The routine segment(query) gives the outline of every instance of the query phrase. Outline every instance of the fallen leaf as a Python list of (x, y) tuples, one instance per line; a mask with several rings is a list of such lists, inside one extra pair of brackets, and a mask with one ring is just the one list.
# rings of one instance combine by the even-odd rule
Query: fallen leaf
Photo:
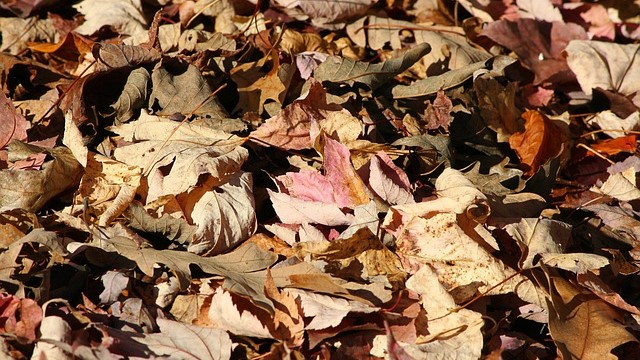
[(44, 163), (40, 171), (16, 171), (0, 170), (0, 182), (4, 184), (3, 193), (0, 197), (0, 208), (8, 209), (13, 208), (21, 208), (36, 212), (50, 200), (62, 192), (77, 185), (82, 174), (82, 168), (66, 147), (57, 147), (53, 149), (44, 149), (30, 145), (30, 150), (49, 154), (54, 158)]
[(12, 295), (4, 293), (0, 293), (0, 330), (5, 333), (14, 334), (19, 337), (24, 341), (33, 342), (38, 338), (36, 332), (42, 320), (43, 316), (40, 306), (33, 299), (20, 299)]
[(116, 113), (116, 124), (127, 122), (132, 118), (136, 110), (142, 108), (146, 100), (148, 84), (150, 80), (150, 74), (146, 69), (141, 67), (133, 70), (129, 75), (125, 86), (117, 100), (112, 106)]
[(506, 224), (505, 229), (516, 241), (522, 252), (522, 256), (519, 262), (521, 269), (529, 269), (537, 265), (541, 255), (554, 256), (551, 254), (563, 254), (568, 245), (571, 235), (571, 227), (566, 223), (549, 219), (527, 218), (522, 218), (518, 224)]
[(227, 332), (215, 328), (198, 326), (165, 319), (156, 319), (161, 332), (152, 334), (147, 334), (143, 337), (134, 338), (135, 340), (148, 346), (155, 356), (169, 356), (184, 359), (230, 359), (232, 350), (232, 342)]
[(544, 253), (541, 257), (541, 262), (550, 267), (555, 267), (578, 274), (582, 274), (588, 271), (594, 271), (610, 264), (609, 260), (606, 257), (594, 254), (584, 253), (570, 253), (564, 254)]
[(311, 86), (307, 94), (296, 100), (286, 107), (275, 116), (269, 119), (257, 129), (251, 133), (250, 137), (259, 141), (264, 142), (270, 145), (293, 150), (307, 149), (312, 147), (311, 137), (310, 132), (312, 123), (319, 123), (321, 119), (325, 118), (328, 111), (339, 111), (340, 107), (335, 104), (328, 104), (326, 100), (326, 92), (319, 83), (311, 81)]
[(532, 70), (535, 75), (534, 85), (547, 81), (556, 82), (566, 82), (571, 80), (573, 76), (570, 70), (570, 66), (562, 55), (563, 50), (570, 47), (571, 40), (587, 40), (587, 34), (581, 27), (575, 24), (556, 21), (550, 23), (531, 19), (519, 19), (515, 21), (500, 20), (491, 23), (483, 30), (482, 35), (489, 37), (494, 41), (514, 51), (522, 61), (523, 65)]
[(330, 57), (315, 69), (314, 74), (315, 79), (322, 82), (346, 83), (352, 86), (355, 82), (367, 85), (372, 90), (376, 90), (395, 76), (408, 68), (414, 63), (431, 51), (430, 45), (426, 43), (422, 43), (407, 51), (403, 54), (379, 64), (373, 64), (366, 62), (359, 62), (349, 59), (334, 57)]
[(190, 218), (197, 227), (195, 236), (189, 247), (192, 252), (205, 255), (216, 255), (230, 250), (249, 238), (257, 230), (257, 224), (253, 194), (253, 182), (251, 174), (239, 171), (224, 184), (217, 186), (205, 183), (200, 187), (190, 192), (183, 200), (186, 215)]
[(84, 0), (74, 5), (74, 7), (77, 11), (85, 16), (85, 22), (74, 30), (83, 35), (91, 35), (106, 25), (111, 26), (117, 31), (127, 35), (134, 36), (141, 34), (146, 34), (147, 21), (143, 15), (141, 0), (118, 0), (108, 4), (94, 0)]
[(242, 310), (234, 302), (233, 295), (219, 287), (214, 293), (209, 310), (209, 318), (213, 325), (218, 328), (223, 329), (237, 335), (245, 336), (249, 336), (261, 338), (272, 339), (273, 337), (269, 330), (258, 317), (246, 309)]
[(635, 55), (638, 51), (639, 45), (625, 45), (595, 41), (581, 40), (574, 40), (569, 43), (566, 49), (568, 65), (575, 74), (583, 92), (590, 96), (594, 88), (599, 87), (606, 90), (612, 90), (624, 95), (634, 94), (639, 90), (638, 85), (630, 79), (640, 75), (640, 67)]
[(557, 157), (562, 149), (568, 137), (564, 130), (554, 123), (543, 114), (534, 110), (530, 110), (521, 115), (525, 120), (524, 126), (526, 130), (513, 134), (509, 139), (509, 144), (516, 152), (521, 161), (526, 176), (531, 176), (538, 172), (541, 166), (551, 159)]
[(116, 301), (121, 294), (122, 291), (128, 287), (129, 283), (129, 278), (125, 275), (119, 272), (113, 271), (108, 271), (102, 278), (104, 289), (99, 295), (101, 303), (106, 304), (110, 304)]
[(558, 276), (548, 275), (551, 288), (551, 300), (547, 300), (549, 309), (549, 325), (551, 335), (563, 357), (567, 359), (618, 359), (610, 352), (613, 348), (628, 342), (637, 342), (636, 338), (622, 325), (622, 318), (614, 308), (594, 295), (583, 292), (577, 289), (567, 281)]
[(460, 358), (475, 358), (480, 357), (483, 343), (481, 329), (484, 323), (480, 313), (467, 309), (452, 310), (456, 308), (456, 303), (445, 287), (440, 283), (438, 275), (429, 267), (425, 266), (407, 280), (407, 288), (414, 290), (421, 295), (421, 304), (426, 311), (429, 319), (427, 330), (429, 334), (420, 336), (416, 341), (420, 346), (412, 346), (404, 350), (410, 350), (411, 355), (429, 358), (435, 358), (452, 354)]
[(354, 207), (358, 205), (365, 204), (370, 201), (369, 197), (366, 192), (365, 185), (355, 171), (350, 162), (350, 152), (346, 146), (328, 136), (324, 137), (323, 165), (326, 178), (332, 186), (336, 203), (340, 207)]
[(156, 101), (161, 110), (157, 114), (168, 116), (178, 113), (186, 115), (191, 113), (202, 116), (207, 116), (215, 118), (224, 118), (228, 117), (226, 111), (216, 98), (211, 96), (214, 90), (196, 67), (192, 65), (189, 65), (179, 73), (172, 69), (161, 67), (153, 71), (151, 75), (152, 89), (149, 99), (150, 105)]

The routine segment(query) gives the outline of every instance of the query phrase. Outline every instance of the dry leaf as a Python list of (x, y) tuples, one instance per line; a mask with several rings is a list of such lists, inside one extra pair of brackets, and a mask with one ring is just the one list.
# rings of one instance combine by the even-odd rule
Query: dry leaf
[(549, 310), (549, 321), (550, 331), (554, 341), (557, 345), (560, 352), (565, 359), (618, 359), (610, 352), (613, 348), (628, 342), (637, 342), (636, 338), (624, 327), (620, 314), (612, 307), (594, 295), (579, 291), (567, 281), (558, 276), (548, 275), (551, 287), (551, 300), (548, 300)]
[(522, 116), (525, 120), (525, 130), (512, 135), (509, 139), (509, 143), (512, 149), (514, 149), (520, 158), (526, 176), (531, 176), (538, 172), (541, 166), (551, 159), (557, 157), (562, 149), (567, 139), (567, 134), (564, 133), (564, 129), (556, 125), (543, 114), (537, 111), (531, 110), (524, 113)]

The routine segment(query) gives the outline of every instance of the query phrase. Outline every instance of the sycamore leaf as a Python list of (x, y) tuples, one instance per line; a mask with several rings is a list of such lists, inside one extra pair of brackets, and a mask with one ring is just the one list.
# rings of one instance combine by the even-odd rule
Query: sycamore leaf
[(505, 229), (516, 241), (521, 250), (523, 255), (520, 262), (521, 269), (529, 269), (537, 265), (538, 259), (540, 255), (563, 253), (569, 243), (571, 235), (571, 228), (568, 224), (558, 221), (548, 219), (528, 218), (522, 218), (519, 223), (506, 225)]
[[(202, 125), (182, 124), (149, 115), (145, 115), (135, 122), (112, 127), (112, 131), (121, 134), (126, 140), (137, 142), (116, 149), (113, 155), (116, 159), (141, 168), (145, 174), (150, 174), (148, 203), (166, 194), (177, 195), (190, 190), (197, 185), (203, 175), (209, 175), (213, 186), (222, 184), (238, 171), (248, 156), (248, 151), (240, 146), (244, 140), (228, 133)], [(168, 174), (161, 168), (173, 164)]]
[(405, 172), (394, 164), (390, 157), (385, 152), (381, 151), (371, 158), (369, 164), (362, 167), (359, 172), (364, 181), (368, 183), (368, 187), (377, 195), (389, 204), (394, 205), (413, 203), (415, 202), (411, 192), (409, 180)]
[(323, 155), (325, 175), (327, 179), (332, 186), (336, 203), (340, 207), (353, 207), (368, 203), (370, 199), (366, 192), (364, 184), (353, 168), (350, 162), (350, 153), (348, 148), (339, 142), (327, 136), (324, 137), (325, 142)]
[(622, 317), (612, 306), (592, 294), (583, 292), (579, 290), (566, 280), (556, 275), (548, 275), (551, 289), (551, 300), (547, 300), (549, 309), (549, 325), (551, 335), (564, 359), (615, 359), (619, 358), (611, 353), (611, 349), (628, 342), (637, 342), (636, 338), (624, 327)]
[(30, 145), (30, 150), (37, 152), (45, 152), (54, 158), (44, 163), (42, 170), (34, 171), (18, 171), (0, 170), (0, 183), (2, 183), (2, 194), (0, 194), (0, 208), (20, 208), (36, 212), (50, 200), (62, 192), (78, 184), (82, 175), (82, 167), (66, 147), (58, 147), (51, 149), (45, 149)]
[(272, 339), (273, 337), (266, 325), (256, 315), (251, 313), (248, 309), (241, 310), (238, 305), (234, 304), (234, 299), (230, 293), (219, 287), (214, 293), (209, 310), (209, 319), (215, 327), (223, 329), (236, 335), (257, 337), (260, 338)]
[(591, 191), (604, 195), (610, 196), (623, 201), (631, 201), (640, 198), (640, 191), (635, 183), (635, 172), (632, 168), (631, 171), (626, 171), (634, 176), (630, 181), (631, 176), (627, 176), (622, 172), (617, 173), (610, 175), (604, 183), (592, 187)]
[(343, 213), (336, 204), (328, 204), (316, 201), (301, 200), (283, 193), (278, 193), (271, 190), (267, 189), (270, 199), (277, 214), (281, 221), (287, 224), (301, 224), (305, 223), (320, 224), (331, 226), (347, 225), (351, 223), (353, 219), (353, 215)]
[(355, 82), (367, 85), (371, 90), (375, 90), (386, 83), (396, 75), (405, 70), (418, 61), (425, 55), (431, 51), (431, 46), (426, 43), (422, 43), (398, 57), (397, 57), (378, 64), (373, 64), (366, 62), (360, 62), (349, 59), (333, 57), (329, 58), (315, 69), (314, 76), (318, 81), (323, 82), (346, 83), (352, 86)]
[(268, 58), (267, 56), (256, 62), (242, 64), (232, 69), (231, 74), (233, 80), (238, 87), (239, 100), (234, 111), (241, 111), (245, 112), (254, 111), (262, 114), (266, 100), (273, 100), (278, 104), (282, 105), (289, 85), (295, 72), (293, 67), (289, 64), (284, 63), (280, 64), (275, 54), (271, 72), (264, 74), (260, 71), (265, 65)]
[(189, 250), (195, 253), (207, 255), (215, 255), (230, 250), (248, 238), (255, 232), (257, 225), (253, 192), (253, 185), (252, 174), (240, 171), (232, 176), (227, 182), (214, 188), (210, 187), (206, 182), (200, 187), (189, 193), (184, 200), (186, 215), (192, 219), (197, 228), (194, 240), (190, 243)]
[(379, 311), (379, 308), (366, 305), (359, 302), (333, 297), (312, 292), (295, 289), (287, 289), (287, 293), (298, 298), (301, 304), (304, 316), (312, 318), (311, 322), (304, 327), (308, 330), (316, 330), (325, 329), (331, 327), (337, 327), (342, 321), (346, 315), (352, 312), (365, 314)]

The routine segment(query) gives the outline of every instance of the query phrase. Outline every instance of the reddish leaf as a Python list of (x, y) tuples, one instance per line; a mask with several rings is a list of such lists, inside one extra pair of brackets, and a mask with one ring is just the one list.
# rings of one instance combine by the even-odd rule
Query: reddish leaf
[(41, 308), (34, 300), (28, 299), (20, 299), (12, 295), (4, 293), (0, 293), (0, 332), (11, 334), (31, 342), (37, 339), (36, 331), (42, 319), (42, 312)]
[[(622, 137), (613, 139), (603, 140), (590, 146), (599, 153), (603, 155), (607, 155), (611, 156), (623, 152), (634, 153), (637, 148), (637, 135), (630, 135)], [(591, 152), (587, 152), (586, 156), (596, 156)]]
[(433, 103), (428, 102), (424, 117), (427, 123), (426, 128), (430, 130), (435, 130), (441, 127), (447, 132), (453, 118), (450, 114), (453, 108), (453, 104), (449, 98), (445, 94), (441, 89), (437, 94), (436, 99), (434, 99)]
[(341, 108), (334, 104), (327, 104), (326, 99), (326, 92), (318, 82), (312, 82), (309, 92), (304, 98), (296, 100), (285, 108), (277, 115), (269, 119), (257, 129), (251, 133), (251, 137), (267, 144), (285, 149), (290, 149), (294, 150), (307, 149), (312, 147), (310, 131), (312, 122), (317, 122), (324, 118), (327, 110), (338, 110)]
[(532, 70), (535, 74), (535, 84), (539, 84), (545, 81), (566, 81), (574, 78), (562, 53), (568, 43), (572, 40), (588, 38), (586, 33), (579, 25), (556, 22), (551, 23), (529, 19), (519, 19), (513, 22), (502, 20), (489, 24), (485, 29), (482, 34), (513, 51), (517, 54), (524, 66)]
[(333, 187), (336, 203), (341, 207), (352, 207), (363, 204), (368, 203), (370, 200), (363, 183), (356, 173), (350, 161), (350, 153), (348, 148), (337, 141), (325, 135), (324, 162), (325, 175)]
[(75, 32), (70, 32), (56, 44), (44, 43), (30, 43), (28, 47), (32, 50), (45, 53), (49, 53), (66, 60), (78, 62), (83, 58), (85, 54), (89, 53), (94, 42)]
[(567, 138), (563, 129), (556, 125), (542, 113), (534, 110), (530, 110), (521, 115), (525, 120), (525, 131), (520, 133), (513, 134), (509, 139), (509, 143), (512, 149), (514, 149), (520, 158), (526, 176), (531, 176), (537, 172), (541, 166), (551, 159), (557, 156)]
[(2, 119), (0, 122), (0, 148), (4, 148), (12, 139), (21, 140), (26, 140), (27, 136), (26, 130), (27, 124), (26, 119), (21, 115), (17, 113), (13, 104), (12, 101), (5, 96), (4, 92), (0, 92), (0, 119)]

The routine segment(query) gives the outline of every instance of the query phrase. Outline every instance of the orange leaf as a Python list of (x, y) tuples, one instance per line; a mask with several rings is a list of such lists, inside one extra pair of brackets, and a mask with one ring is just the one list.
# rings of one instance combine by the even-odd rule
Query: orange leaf
[[(613, 155), (617, 154), (621, 152), (627, 152), (632, 153), (636, 151), (637, 145), (636, 141), (637, 141), (636, 135), (628, 135), (628, 136), (600, 141), (599, 143), (592, 145), (593, 149), (604, 155)], [(595, 155), (590, 152), (589, 151), (586, 156)]]
[(556, 125), (542, 113), (534, 110), (529, 110), (521, 115), (525, 120), (525, 131), (520, 133), (513, 134), (509, 139), (509, 144), (519, 157), (526, 176), (532, 176), (549, 160), (557, 156), (561, 149), (563, 144), (567, 139), (563, 129)]
[(28, 45), (31, 50), (46, 53), (52, 53), (64, 59), (72, 61), (77, 61), (87, 53), (90, 52), (94, 42), (75, 32), (70, 32), (56, 44), (46, 43), (29, 43)]

